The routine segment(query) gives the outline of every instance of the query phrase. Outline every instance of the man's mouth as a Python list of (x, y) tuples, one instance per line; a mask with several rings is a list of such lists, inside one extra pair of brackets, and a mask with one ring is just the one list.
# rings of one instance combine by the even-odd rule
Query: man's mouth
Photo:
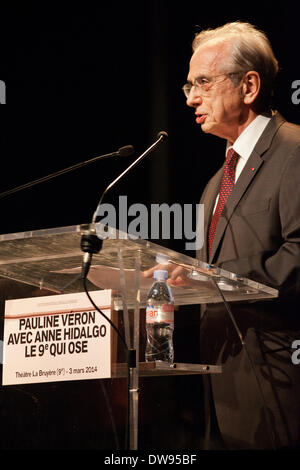
[(199, 124), (203, 124), (207, 116), (207, 114), (203, 114), (197, 113), (196, 116), (196, 123)]

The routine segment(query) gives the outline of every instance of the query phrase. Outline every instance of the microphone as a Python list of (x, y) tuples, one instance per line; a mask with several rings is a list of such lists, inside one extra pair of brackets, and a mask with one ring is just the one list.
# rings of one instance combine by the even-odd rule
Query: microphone
[[(132, 145), (129, 145), (122, 147), (116, 152), (115, 151), (115, 156), (118, 156), (124, 157), (132, 155), (134, 152), (135, 151), (133, 146)], [(107, 156), (114, 156), (113, 154), (108, 154)], [(103, 159), (105, 156), (102, 156)]]
[(74, 165), (66, 168), (57, 172), (50, 174), (49, 175), (33, 181), (14, 188), (1, 193), (0, 194), (0, 199), (17, 192), (31, 187), (35, 185), (49, 180), (69, 172), (77, 169), (101, 159), (113, 157), (124, 157), (132, 155), (135, 151), (133, 146), (129, 145), (120, 148), (114, 152), (98, 156), (91, 159)]
[(110, 183), (104, 191), (97, 206), (97, 208), (93, 216), (92, 223), (96, 223), (97, 222), (96, 218), (98, 209), (101, 204), (104, 197), (107, 192), (120, 180), (129, 172), (145, 157), (156, 148), (157, 145), (168, 137), (168, 134), (164, 131), (162, 131), (157, 134), (158, 139), (141, 155), (122, 173), (111, 183)]
[[(82, 270), (82, 279), (85, 279), (89, 271), (92, 259), (92, 255), (97, 253), (101, 250), (102, 246), (103, 240), (99, 239), (94, 233), (92, 233), (90, 228), (82, 235), (81, 244), (81, 248), (84, 253), (83, 259)], [(102, 194), (96, 209), (93, 215), (92, 224), (97, 223), (97, 215), (98, 209), (101, 204), (106, 193), (119, 181), (128, 173), (150, 153), (164, 140), (168, 137), (168, 133), (164, 131), (160, 131), (157, 135), (157, 140), (148, 148), (124, 171), (114, 180), (109, 184)]]

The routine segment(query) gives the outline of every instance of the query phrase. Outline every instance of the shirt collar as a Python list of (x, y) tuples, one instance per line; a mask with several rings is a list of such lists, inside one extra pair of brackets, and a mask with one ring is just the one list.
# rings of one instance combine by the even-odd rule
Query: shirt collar
[(242, 159), (247, 160), (251, 154), (255, 146), (261, 135), (265, 129), (271, 118), (263, 115), (258, 115), (244, 130), (239, 136), (233, 144), (228, 141), (227, 140), (226, 155), (229, 148), (233, 148), (240, 156)]

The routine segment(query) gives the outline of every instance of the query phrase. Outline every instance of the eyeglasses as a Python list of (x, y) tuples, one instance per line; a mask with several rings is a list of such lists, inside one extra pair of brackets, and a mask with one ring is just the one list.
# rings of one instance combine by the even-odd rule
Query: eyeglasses
[(199, 89), (200, 94), (204, 96), (208, 94), (210, 89), (211, 89), (212, 85), (216, 80), (219, 77), (226, 77), (226, 78), (232, 75), (241, 74), (241, 72), (232, 72), (228, 73), (225, 73), (209, 77), (207, 77), (201, 76), (195, 79), (194, 83), (188, 82), (182, 87), (182, 89), (187, 99), (189, 96), (192, 88), (195, 87)]

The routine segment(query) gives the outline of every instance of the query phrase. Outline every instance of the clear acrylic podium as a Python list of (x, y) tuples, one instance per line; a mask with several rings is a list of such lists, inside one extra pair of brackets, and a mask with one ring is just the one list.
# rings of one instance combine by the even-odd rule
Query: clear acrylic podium
[[(88, 278), (89, 282), (89, 290), (112, 289), (114, 312), (123, 312), (123, 328), (127, 346), (136, 350), (137, 366), (131, 370), (130, 381), (130, 449), (135, 450), (138, 444), (138, 411), (139, 377), (221, 373), (221, 367), (216, 365), (175, 363), (171, 365), (160, 363), (145, 363), (140, 357), (140, 310), (145, 308), (147, 293), (152, 283), (152, 278), (145, 278), (143, 272), (161, 263), (182, 268), (188, 280), (187, 286), (172, 288), (176, 306), (206, 304), (227, 301), (232, 302), (274, 298), (278, 295), (276, 290), (220, 269), (209, 266), (193, 258), (180, 254), (151, 242), (132, 237), (125, 233), (109, 228), (109, 238), (105, 239), (100, 253), (94, 255)], [(82, 235), (90, 230), (96, 234), (103, 230), (101, 224), (90, 225), (79, 225), (11, 234), (0, 235), (0, 287), (1, 297), (7, 297), (6, 292), (1, 292), (4, 280), (9, 280), (11, 285), (17, 287), (15, 291), (10, 289), (9, 298), (30, 297), (33, 286), (42, 292), (52, 294), (84, 292), (80, 274), (83, 255), (80, 245)], [(126, 376), (126, 363), (118, 361), (118, 338), (112, 334), (112, 377), (118, 378)]]

